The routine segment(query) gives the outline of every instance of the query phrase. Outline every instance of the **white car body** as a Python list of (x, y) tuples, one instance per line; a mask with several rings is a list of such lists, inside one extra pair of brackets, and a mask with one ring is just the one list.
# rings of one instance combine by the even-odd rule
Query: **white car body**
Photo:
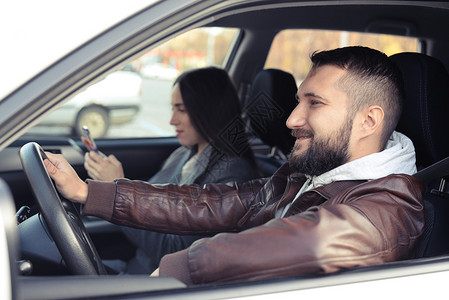
[(145, 65), (141, 68), (140, 73), (146, 78), (150, 78), (168, 80), (175, 80), (180, 74), (180, 72), (176, 69), (166, 65), (158, 63), (154, 63), (156, 64), (149, 64)]
[[(81, 110), (93, 107), (102, 108), (108, 115), (108, 124), (119, 124), (131, 121), (139, 111), (142, 101), (142, 78), (137, 73), (128, 71), (117, 71), (108, 75), (102, 81), (90, 86), (84, 91), (78, 94), (69, 101), (43, 119), (38, 125), (63, 126), (67, 126), (73, 128), (81, 128), (83, 124), (77, 124), (77, 119)], [(97, 134), (93, 137), (100, 137), (101, 135)], [(96, 130), (90, 126), (92, 132)]]

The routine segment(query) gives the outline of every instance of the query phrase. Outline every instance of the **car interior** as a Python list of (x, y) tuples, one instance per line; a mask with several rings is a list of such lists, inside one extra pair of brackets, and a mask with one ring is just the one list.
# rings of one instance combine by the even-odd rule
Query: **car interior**
[[(329, 278), (338, 284), (421, 273), (423, 269), (434, 271), (446, 270), (449, 256), (449, 191), (446, 182), (449, 175), (449, 140), (446, 136), (447, 118), (449, 111), (449, 37), (449, 3), (444, 1), (339, 1), (335, 4), (331, 1), (239, 1), (234, 5), (211, 4), (209, 13), (194, 15), (198, 8), (194, 5), (173, 11), (173, 24), (166, 20), (158, 25), (166, 26), (174, 36), (197, 26), (235, 28), (241, 29), (224, 64), (235, 84), (242, 102), (243, 116), (258, 164), (264, 176), (269, 176), (286, 161), (294, 140), (284, 123), (296, 104), (295, 95), (299, 82), (289, 70), (264, 66), (274, 38), (280, 31), (292, 29), (338, 30), (415, 37), (420, 40), (420, 53), (404, 52), (390, 56), (400, 68), (404, 79), (405, 97), (402, 116), (396, 130), (403, 133), (413, 141), (417, 157), (418, 177), (428, 185), (425, 197), (426, 228), (418, 246), (414, 259), (341, 271), (336, 274), (286, 277), (244, 283), (255, 288), (260, 293), (325, 285)], [(47, 231), (45, 223), (37, 212), (43, 209), (36, 203), (36, 189), (44, 183), (30, 181), (39, 167), (26, 162), (29, 155), (41, 155), (34, 141), (46, 151), (64, 154), (83, 180), (89, 177), (82, 163), (85, 149), (80, 139), (24, 136), (14, 140), (0, 152), (0, 177), (7, 185), (15, 204), (18, 227), (18, 247), (17, 267), (18, 280), (15, 285), (20, 286), (24, 299), (62, 299), (72, 292), (79, 297), (101, 297), (123, 294), (163, 296), (157, 292), (163, 290), (182, 291), (186, 286), (173, 278), (149, 278), (136, 275), (118, 276), (111, 271), (94, 268), (86, 273), (87, 265), (64, 262), (62, 250), (58, 248)], [(127, 177), (138, 180), (146, 180), (158, 171), (162, 163), (179, 144), (177, 137), (103, 138), (96, 140), (98, 148), (107, 153), (113, 153), (123, 164)], [(134, 254), (135, 248), (116, 227), (105, 221), (92, 217), (79, 216), (79, 207), (63, 201), (61, 208), (79, 222), (80, 229), (91, 248), (85, 251), (96, 258), (129, 260)], [(87, 85), (94, 77), (123, 65), (145, 50), (159, 43), (154, 27), (143, 27), (142, 31), (128, 40), (129, 48), (117, 54), (104, 55), (97, 61), (99, 72), (90, 72), (83, 84)], [(202, 293), (225, 292), (227, 296), (243, 296), (252, 292), (239, 289), (229, 290), (242, 283), (230, 283), (217, 286), (209, 285), (189, 288), (201, 300)], [(143, 11), (110, 31), (111, 35), (135, 22), (142, 22), (151, 15), (149, 11)], [(64, 102), (68, 95), (43, 95), (39, 101)], [(9, 128), (2, 128), (4, 138), (17, 133)], [(194, 22), (183, 18), (190, 13), (197, 18)], [(105, 274), (94, 279), (82, 275), (91, 274)], [(35, 119), (41, 113), (40, 108), (35, 108)], [(72, 84), (73, 93), (81, 87)], [(51, 286), (51, 290), (41, 288)]]
[[(392, 58), (402, 71), (405, 89), (405, 101), (402, 116), (397, 126), (397, 130), (405, 134), (411, 138), (415, 147), (417, 158), (417, 165), (421, 170), (442, 160), (449, 155), (449, 144), (443, 134), (445, 115), (449, 108), (446, 98), (449, 76), (444, 66), (439, 60), (423, 54), (413, 53), (400, 53), (392, 56)], [(444, 178), (437, 178), (437, 182), (430, 183), (426, 200), (427, 225), (429, 229), (422, 239), (417, 255), (427, 257), (447, 253), (449, 249), (447, 236), (445, 232), (448, 224), (444, 215), (449, 212), (444, 196)]]
[(256, 159), (261, 170), (264, 176), (269, 176), (275, 172), (282, 164), (286, 162), (288, 155), (294, 143), (294, 139), (285, 124), (290, 113), (296, 105), (295, 95), (297, 90), (296, 82), (292, 74), (278, 69), (264, 69), (257, 74), (251, 86), (251, 91), (243, 110), (245, 118), (249, 121), (249, 130), (255, 137), (259, 138), (264, 146), (270, 148), (267, 154), (263, 154), (255, 152)]

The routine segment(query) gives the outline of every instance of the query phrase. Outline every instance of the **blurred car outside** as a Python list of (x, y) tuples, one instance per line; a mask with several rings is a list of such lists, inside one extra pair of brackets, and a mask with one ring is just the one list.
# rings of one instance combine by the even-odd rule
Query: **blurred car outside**
[(153, 63), (151, 64), (147, 64), (143, 66), (140, 70), (141, 75), (145, 78), (154, 79), (170, 80), (174, 80), (180, 75), (180, 71), (173, 67), (169, 66), (168, 66), (162, 63)]
[(110, 125), (123, 124), (131, 121), (139, 111), (142, 103), (142, 78), (138, 73), (124, 70), (119, 70), (108, 75), (104, 79), (88, 88), (74, 97), (68, 102), (42, 120), (37, 127), (46, 126), (63, 126), (71, 128), (72, 132), (74, 136), (80, 136), (82, 127), (85, 125), (89, 127), (92, 137), (96, 138), (103, 137), (107, 132)]

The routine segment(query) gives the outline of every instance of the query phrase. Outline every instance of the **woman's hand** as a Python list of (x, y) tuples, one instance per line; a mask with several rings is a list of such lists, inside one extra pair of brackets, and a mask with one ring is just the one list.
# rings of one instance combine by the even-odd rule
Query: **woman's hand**
[(66, 199), (84, 204), (87, 200), (88, 188), (86, 183), (81, 180), (73, 168), (61, 154), (54, 154), (49, 152), (45, 152), (47, 159), (44, 159), (44, 164), (50, 176), (54, 181), (57, 189)]
[(108, 181), (112, 181), (118, 178), (124, 178), (124, 173), (122, 165), (120, 161), (113, 155), (107, 156), (101, 152), (98, 154), (93, 151), (91, 151), (85, 154), (85, 159), (84, 166), (88, 174), (91, 178), (95, 180)]

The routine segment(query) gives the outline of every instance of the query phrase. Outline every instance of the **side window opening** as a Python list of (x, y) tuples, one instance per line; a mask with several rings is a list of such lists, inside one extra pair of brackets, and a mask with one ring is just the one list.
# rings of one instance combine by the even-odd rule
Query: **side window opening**
[(169, 122), (171, 115), (170, 99), (173, 82), (182, 72), (190, 69), (208, 66), (222, 66), (235, 37), (238, 33), (239, 29), (210, 27), (195, 29), (180, 35), (161, 45), (150, 50), (121, 69), (110, 74), (95, 84), (89, 87), (43, 119), (39, 124), (29, 130), (25, 135), (29, 137), (70, 137), (78, 139), (81, 133), (81, 127), (87, 124), (93, 138), (167, 137), (176, 135)]
[(377, 49), (388, 55), (406, 51), (411, 52), (421, 52), (421, 43), (418, 38), (381, 34), (340, 31), (320, 30), (290, 29), (282, 31), (275, 37), (265, 64), (265, 68), (277, 68), (292, 73), (299, 84), (304, 79), (310, 67), (310, 56), (313, 52), (347, 46), (365, 46)]

